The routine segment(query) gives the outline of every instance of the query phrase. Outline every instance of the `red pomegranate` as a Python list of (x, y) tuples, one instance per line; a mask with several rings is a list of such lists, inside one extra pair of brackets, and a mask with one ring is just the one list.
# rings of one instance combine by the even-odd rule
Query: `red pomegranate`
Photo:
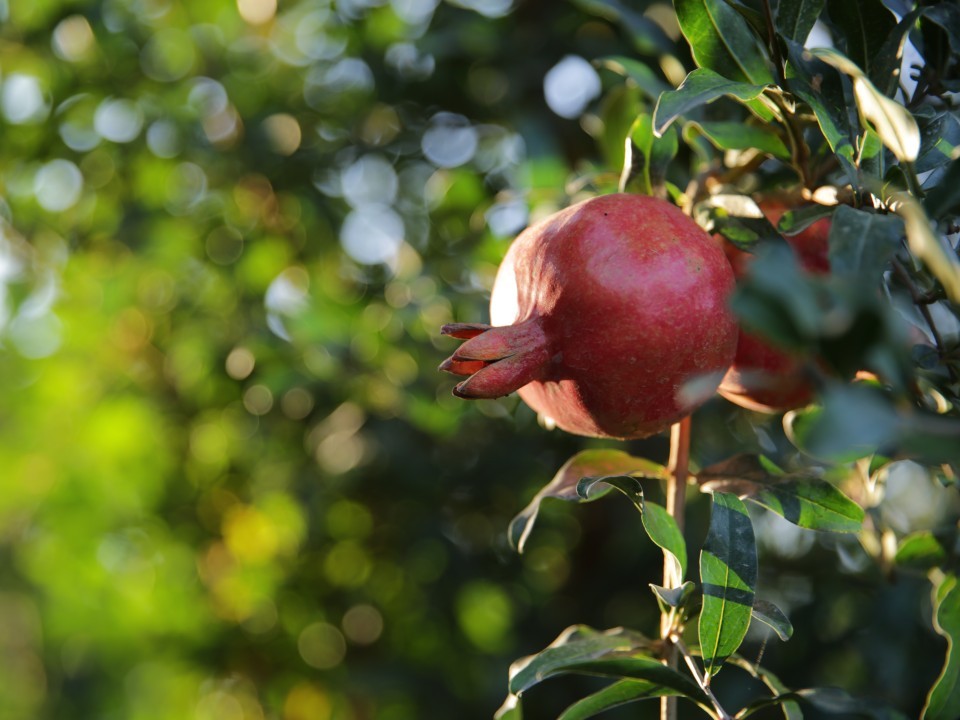
[(735, 280), (723, 252), (705, 232), (671, 203), (646, 196), (617, 194), (595, 197), (568, 208), (525, 230), (515, 239), (499, 269), (491, 298), (491, 326), (480, 324), (445, 325), (441, 333), (467, 340), (440, 368), (468, 378), (457, 385), (453, 393), (464, 398), (495, 398), (516, 391), (527, 404), (568, 432), (587, 436), (638, 438), (658, 433), (688, 414), (712, 394), (735, 354), (737, 323), (726, 305)]
[[(758, 337), (741, 330), (735, 359), (719, 387), (719, 393), (731, 402), (751, 410), (773, 413), (779, 413), (808, 404), (813, 398), (813, 389), (804, 371), (804, 363), (802, 359), (770, 345)], [(796, 235), (785, 238), (797, 255), (802, 268), (811, 273), (825, 273), (829, 271), (828, 251), (829, 219), (821, 219)], [(732, 244), (723, 241), (724, 249), (738, 279), (744, 276), (752, 256), (735, 248)], [(775, 225), (789, 208), (780, 200), (766, 199), (758, 203), (769, 221)]]

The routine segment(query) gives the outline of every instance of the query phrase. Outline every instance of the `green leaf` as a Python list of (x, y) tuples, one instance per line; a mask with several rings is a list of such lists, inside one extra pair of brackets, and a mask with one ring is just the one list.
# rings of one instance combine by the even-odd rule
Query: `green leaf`
[(931, 218), (942, 218), (950, 214), (960, 214), (960, 158), (952, 161), (937, 185), (929, 190), (924, 201), (924, 207)]
[(823, 10), (826, 0), (780, 0), (777, 10), (775, 25), (778, 32), (787, 39), (803, 44)]
[(771, 474), (757, 456), (738, 455), (704, 469), (697, 476), (703, 490), (708, 492), (715, 491), (732, 492), (779, 515), (797, 526), (815, 530), (839, 532), (859, 532), (864, 516), (863, 509), (829, 483), (818, 478), (793, 474)]
[(918, 531), (907, 536), (901, 540), (894, 558), (897, 565), (928, 570), (941, 565), (945, 562), (948, 556), (948, 550), (937, 536), (928, 531)]
[(774, 604), (768, 601), (756, 599), (752, 609), (752, 617), (773, 629), (781, 641), (785, 641), (789, 640), (793, 633), (793, 627), (786, 615)]
[(692, 679), (663, 664), (660, 659), (646, 652), (653, 646), (653, 642), (638, 633), (621, 628), (601, 632), (585, 626), (579, 625), (568, 628), (548, 647), (539, 653), (521, 659), (512, 664), (509, 673), (509, 695), (503, 706), (509, 711), (516, 707), (523, 692), (545, 680), (558, 675), (574, 673), (643, 681), (650, 686), (645, 697), (657, 697), (655, 693), (685, 696), (702, 707), (709, 707), (708, 698)]
[(960, 654), (957, 647), (957, 640), (960, 635), (960, 587), (956, 575), (947, 575), (937, 588), (934, 597), (935, 616), (934, 626), (937, 632), (947, 639), (947, 650), (945, 662), (941, 673), (929, 693), (922, 715), (922, 720), (950, 720), (960, 717)]
[[(744, 670), (761, 682), (776, 696), (765, 700), (775, 700), (762, 707), (766, 707), (771, 704), (780, 705), (784, 716), (785, 720), (803, 720), (803, 715), (796, 702), (785, 697), (791, 691), (775, 674), (757, 664), (747, 660), (739, 655), (734, 655), (729, 658), (728, 663)], [(746, 717), (754, 711), (747, 711), (754, 704), (752, 703), (736, 714), (736, 718)], [(782, 701), (777, 696), (783, 697)]]
[(745, 505), (735, 495), (728, 493), (714, 493), (710, 526), (701, 554), (700, 563), (703, 603), (699, 621), (699, 637), (707, 679), (716, 674), (726, 659), (737, 650), (746, 634), (751, 618), (757, 578), (757, 557), (753, 527)]
[(761, 243), (774, 243), (786, 247), (784, 240), (767, 218), (756, 202), (747, 195), (719, 193), (710, 196), (694, 207), (694, 217), (701, 226), (707, 228), (709, 232), (720, 234), (739, 249), (752, 253), (758, 251)]
[(685, 124), (683, 131), (684, 139), (689, 143), (693, 142), (697, 134), (701, 135), (717, 148), (721, 150), (735, 150), (754, 149), (783, 160), (791, 160), (791, 153), (773, 125), (752, 125), (735, 122), (690, 122)]
[(840, 688), (826, 687), (783, 692), (769, 698), (763, 698), (750, 703), (737, 713), (736, 720), (742, 720), (765, 708), (782, 705), (787, 718), (803, 716), (787, 714), (787, 705), (795, 707), (797, 701), (811, 706), (822, 713), (833, 715), (840, 715), (844, 718), (869, 718), (875, 720), (906, 720), (903, 715), (873, 702), (854, 697)]
[(708, 68), (731, 80), (757, 85), (774, 84), (772, 67), (763, 44), (744, 18), (728, 4), (722, 0), (673, 0), (682, 32), (689, 42), (694, 59), (699, 67)]
[(920, 153), (915, 164), (915, 170), (919, 173), (925, 172), (942, 167), (951, 161), (960, 146), (960, 121), (954, 113), (950, 112), (934, 113), (930, 106), (922, 106), (915, 114), (920, 125), (921, 135), (921, 146)]
[(956, 303), (960, 303), (960, 263), (955, 252), (947, 253), (939, 235), (935, 231), (921, 204), (909, 193), (899, 193), (896, 199), (896, 211), (904, 220), (908, 244), (912, 253), (923, 262), (942, 285), (949, 299)]
[(923, 16), (943, 30), (947, 37), (951, 51), (955, 55), (960, 55), (960, 8), (950, 2), (941, 2), (935, 5), (923, 9)]
[(871, 80), (883, 94), (889, 97), (895, 93), (900, 77), (904, 49), (910, 32), (914, 27), (918, 18), (923, 11), (919, 8), (904, 15), (900, 21), (889, 33), (886, 39), (875, 55), (869, 74)]
[(696, 588), (695, 584), (690, 581), (686, 581), (682, 585), (672, 588), (666, 588), (652, 583), (649, 585), (657, 599), (662, 611), (667, 613), (670, 608), (677, 609), (682, 608), (687, 602), (694, 592)]
[(837, 211), (837, 206), (831, 206), (816, 204), (811, 204), (784, 212), (777, 224), (777, 230), (784, 235), (791, 236), (798, 234), (823, 218), (831, 217)]
[(667, 168), (677, 154), (678, 148), (677, 133), (670, 127), (659, 137), (654, 134), (651, 116), (645, 113), (639, 115), (634, 122), (626, 139), (623, 169), (620, 181), (620, 191), (665, 197), (666, 193), (665, 186)]
[(723, 96), (731, 97), (743, 103), (757, 99), (765, 88), (761, 85), (749, 84), (730, 80), (709, 69), (700, 68), (689, 73), (678, 89), (660, 94), (653, 116), (654, 133), (662, 134), (671, 123), (682, 115), (700, 106), (714, 101)]
[(668, 696), (683, 695), (676, 690), (651, 681), (637, 680), (621, 680), (576, 702), (565, 710), (558, 716), (558, 720), (582, 720), (593, 717), (601, 712), (639, 700)]
[(610, 476), (599, 478), (586, 478), (580, 482), (577, 488), (578, 494), (586, 500), (597, 498), (596, 488), (600, 488), (600, 494), (605, 494), (604, 486), (614, 487), (628, 497), (642, 514), (642, 523), (649, 538), (664, 551), (665, 556), (673, 558), (679, 569), (679, 577), (685, 577), (687, 566), (687, 555), (685, 541), (675, 519), (661, 506), (644, 498), (642, 487), (635, 477), (625, 476)]
[(912, 162), (918, 157), (920, 146), (920, 132), (916, 121), (906, 108), (882, 94), (867, 77), (860, 67), (834, 49), (819, 48), (809, 51), (815, 56), (849, 76), (852, 80), (855, 98), (863, 121), (875, 131), (883, 142), (901, 162)]
[(789, 60), (786, 67), (786, 77), (789, 90), (809, 106), (813, 112), (824, 137), (850, 179), (859, 184), (855, 163), (854, 129), (840, 76), (835, 70), (816, 58), (800, 44), (786, 40)]
[(869, 280), (876, 283), (880, 281), (883, 272), (899, 246), (904, 234), (903, 222), (895, 216), (878, 214), (852, 208), (848, 206), (840, 206), (834, 214), (829, 233), (829, 253), (830, 269), (833, 274)]
[(673, 89), (670, 85), (665, 82), (647, 65), (637, 60), (622, 56), (609, 56), (597, 59), (595, 62), (599, 67), (604, 68), (623, 76), (634, 84), (651, 100), (656, 100), (660, 94)]
[(895, 28), (897, 21), (893, 14), (886, 8), (880, 0), (858, 0), (854, 3), (847, 0), (828, 0), (828, 12), (833, 23), (839, 30), (848, 57), (869, 74), (872, 70), (874, 60), (878, 55), (891, 31)]
[[(540, 490), (524, 510), (515, 517), (510, 526), (509, 539), (518, 552), (522, 552), (539, 512), (540, 505), (545, 498), (553, 498), (570, 502), (584, 502), (588, 500), (577, 493), (577, 485), (582, 478), (589, 476), (601, 477), (610, 476), (632, 475), (665, 479), (667, 475), (665, 467), (645, 459), (634, 457), (622, 451), (610, 449), (600, 449), (582, 451), (574, 456), (563, 465), (548, 485)], [(589, 500), (598, 498), (601, 494), (594, 494)]]

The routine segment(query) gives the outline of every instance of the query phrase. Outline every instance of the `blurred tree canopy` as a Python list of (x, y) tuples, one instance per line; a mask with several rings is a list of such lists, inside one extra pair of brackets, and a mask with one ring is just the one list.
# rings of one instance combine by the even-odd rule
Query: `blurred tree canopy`
[[(587, 62), (619, 53), (651, 58), (665, 87), (689, 61), (669, 5), (661, 2), (461, 0), (1, 0), (0, 5), (0, 463), (0, 718), (412, 720), (490, 717), (502, 699), (508, 661), (543, 646), (567, 623), (646, 626), (658, 622), (645, 586), (659, 574), (660, 556), (641, 536), (629, 509), (601, 503), (575, 513), (550, 507), (523, 557), (514, 555), (505, 541), (509, 520), (575, 449), (612, 445), (546, 432), (515, 398), (474, 405), (458, 402), (435, 369), (452, 344), (436, 335), (443, 322), (485, 316), (485, 295), (510, 237), (532, 220), (561, 207), (586, 182), (622, 165), (624, 128), (616, 122), (637, 100), (621, 73)], [(790, 646), (774, 646), (758, 631), (746, 647), (793, 685), (834, 684), (908, 708), (918, 708), (942, 662), (943, 643), (915, 607), (930, 607), (920, 578), (888, 583), (844, 541), (797, 531), (764, 515), (759, 531), (769, 589), (799, 629)], [(779, 427), (715, 399), (697, 430), (700, 463), (783, 441)], [(909, 483), (905, 466), (899, 511), (932, 527), (946, 509), (935, 484)], [(539, 693), (531, 718), (552, 717), (592, 681), (581, 678)], [(664, 439), (632, 444), (664, 456)]]

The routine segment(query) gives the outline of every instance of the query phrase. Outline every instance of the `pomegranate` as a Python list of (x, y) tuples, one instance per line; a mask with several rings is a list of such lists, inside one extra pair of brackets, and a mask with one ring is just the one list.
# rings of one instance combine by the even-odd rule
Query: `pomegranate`
[[(751, 410), (773, 413), (779, 413), (808, 404), (813, 398), (813, 388), (804, 371), (804, 363), (802, 359), (770, 345), (756, 336), (741, 330), (734, 362), (723, 379), (718, 392), (733, 403)], [(796, 235), (785, 238), (797, 255), (802, 268), (811, 273), (825, 273), (829, 271), (828, 251), (829, 219), (825, 218), (816, 222)], [(738, 279), (744, 276), (752, 256), (723, 241), (724, 249)], [(788, 207), (779, 200), (768, 199), (759, 201), (760, 208), (771, 223), (776, 224)]]
[(467, 399), (500, 397), (516, 391), (528, 405), (566, 431), (586, 436), (637, 438), (658, 433), (691, 412), (713, 393), (736, 352), (737, 325), (727, 304), (735, 279), (723, 252), (700, 227), (669, 202), (639, 195), (613, 194), (589, 199), (555, 214), (522, 232), (510, 247), (496, 277), (490, 304), (492, 325), (459, 323), (445, 326), (441, 333), (467, 340), (440, 368), (468, 378), (457, 385), (453, 394)]

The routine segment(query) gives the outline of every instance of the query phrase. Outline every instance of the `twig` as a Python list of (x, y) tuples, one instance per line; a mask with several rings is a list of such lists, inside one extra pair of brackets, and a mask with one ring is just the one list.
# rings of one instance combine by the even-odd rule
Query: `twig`
[(769, 47), (775, 66), (777, 73), (777, 78), (780, 86), (785, 88), (786, 82), (783, 57), (780, 50), (774, 25), (771, 4), (770, 0), (764, 0), (763, 7), (767, 30)]
[(695, 680), (711, 702), (717, 712), (719, 720), (731, 720), (731, 716), (725, 711), (712, 691), (705, 677), (701, 672), (694, 659), (679, 636), (674, 635), (670, 638), (673, 645), (679, 650), (683, 657)]
[(903, 264), (898, 258), (894, 257), (892, 261), (893, 268), (898, 278), (903, 282), (927, 324), (933, 337), (938, 354), (943, 361), (950, 377), (953, 382), (960, 381), (957, 372), (950, 363), (945, 361), (946, 351), (942, 337), (933, 319), (924, 295), (919, 290)]
[[(689, 456), (691, 417), (687, 416), (671, 427), (671, 437), (666, 496), (666, 510), (674, 518), (682, 533), (684, 524), (686, 486), (689, 473)], [(661, 616), (661, 636), (665, 641), (664, 661), (671, 668), (677, 668), (677, 656), (674, 624), (677, 613), (669, 612)], [(663, 579), (664, 587), (671, 588), (678, 586), (682, 581), (675, 560), (665, 554), (664, 560)], [(676, 697), (666, 696), (661, 698), (661, 720), (677, 720), (677, 704)]]

